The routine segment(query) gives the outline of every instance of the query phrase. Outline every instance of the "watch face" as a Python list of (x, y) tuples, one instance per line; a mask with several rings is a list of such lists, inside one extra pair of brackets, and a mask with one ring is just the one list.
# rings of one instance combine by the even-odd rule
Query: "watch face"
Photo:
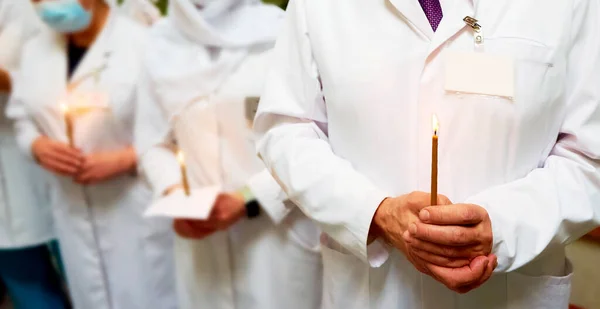
[(246, 207), (247, 217), (251, 219), (254, 218), (258, 217), (260, 214), (260, 207), (259, 203), (255, 200), (249, 201), (251, 202), (246, 203)]

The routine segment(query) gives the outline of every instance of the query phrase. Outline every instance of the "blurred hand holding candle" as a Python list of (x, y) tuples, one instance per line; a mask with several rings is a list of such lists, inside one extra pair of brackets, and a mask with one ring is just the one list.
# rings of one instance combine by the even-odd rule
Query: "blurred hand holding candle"
[(221, 186), (211, 186), (193, 190), (188, 196), (183, 190), (177, 190), (170, 194), (157, 199), (144, 214), (145, 217), (163, 217), (177, 219), (193, 219), (204, 220), (208, 218), (211, 212), (217, 197), (222, 191)]
[(437, 205), (437, 191), (438, 169), (438, 138), (439, 124), (437, 116), (434, 114), (432, 117), (433, 136), (432, 137), (432, 150), (431, 173), (431, 205)]
[(158, 198), (145, 213), (145, 217), (164, 217), (178, 219), (195, 219), (202, 220), (208, 218), (216, 200), (218, 195), (222, 192), (221, 186), (210, 186), (192, 190), (190, 188), (185, 157), (183, 150), (178, 150), (176, 154), (180, 167), (181, 181), (181, 186), (173, 191)]

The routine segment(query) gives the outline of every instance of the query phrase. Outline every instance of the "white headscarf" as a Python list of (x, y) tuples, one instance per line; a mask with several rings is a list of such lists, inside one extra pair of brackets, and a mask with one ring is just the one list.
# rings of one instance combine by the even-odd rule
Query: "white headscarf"
[(161, 17), (161, 13), (155, 5), (153, 1), (149, 0), (125, 0), (123, 4), (119, 8), (119, 10), (136, 21), (144, 25), (149, 26), (158, 21)]
[(225, 81), (244, 59), (251, 49), (273, 45), (284, 17), (284, 12), (276, 6), (263, 4), (260, 0), (170, 0), (169, 15), (167, 19), (159, 22), (153, 32), (154, 36), (147, 54), (147, 70), (152, 83), (152, 90), (158, 98), (169, 121), (189, 104), (207, 99)]

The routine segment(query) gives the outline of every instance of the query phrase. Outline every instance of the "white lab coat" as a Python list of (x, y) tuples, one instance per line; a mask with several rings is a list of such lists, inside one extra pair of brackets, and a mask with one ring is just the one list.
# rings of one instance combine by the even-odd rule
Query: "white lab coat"
[[(84, 187), (75, 183), (69, 177), (53, 176), (57, 189), (53, 191), (52, 202), (56, 230), (65, 264), (71, 296), (76, 309), (119, 309), (176, 308), (176, 299), (173, 288), (172, 235), (169, 222), (144, 220), (142, 214), (152, 195), (141, 180), (131, 175), (123, 175), (105, 182)], [(126, 18), (111, 13), (103, 29), (75, 71), (71, 81), (82, 81), (73, 92), (84, 94), (89, 93), (106, 94), (106, 109), (95, 109), (74, 119), (74, 139), (76, 146), (86, 153), (123, 149), (132, 144), (137, 81), (147, 34), (141, 26)], [(65, 95), (67, 82), (67, 66), (66, 43), (63, 37), (47, 29), (32, 39), (25, 47), (17, 88), (10, 102), (7, 114), (16, 121), (17, 139), (23, 151), (29, 154), (33, 141), (42, 134), (66, 142), (65, 126), (59, 104)], [(95, 78), (81, 78), (106, 65), (106, 69)]]
[[(206, 98), (199, 98), (174, 113), (172, 118), (164, 117), (164, 108), (173, 102), (162, 102), (156, 91), (164, 91), (164, 85), (156, 85), (150, 78), (142, 79), (136, 127), (136, 142), (146, 144), (161, 132), (170, 132), (185, 155), (191, 189), (212, 185), (222, 185), (225, 192), (238, 190), (247, 185), (262, 206), (262, 215), (252, 220), (243, 219), (227, 231), (216, 233), (203, 240), (177, 239), (175, 252), (180, 309), (308, 309), (319, 308), (321, 299), (321, 264), (318, 229), (292, 204), (284, 203), (286, 196), (255, 154), (252, 133), (245, 118), (244, 99), (249, 96), (260, 96), (270, 53), (263, 49), (251, 51), (233, 73), (225, 79), (217, 91)], [(166, 138), (144, 153), (140, 161), (146, 175), (158, 196), (168, 188), (181, 182), (179, 166), (172, 151), (166, 149), (173, 146), (170, 137)], [(167, 23), (158, 25), (174, 44), (187, 44), (192, 52), (195, 44), (184, 39)], [(146, 62), (146, 66), (161, 66), (169, 63)]]
[[(446, 0), (444, 18), (434, 34), (417, 0), (349, 1), (291, 0), (287, 27), (277, 46), (273, 70), (269, 76), (254, 128), (260, 133), (259, 150), (265, 162), (298, 206), (321, 226), (326, 234), (323, 247), (325, 308), (363, 309), (370, 308), (433, 309), (482, 308), (538, 309), (567, 308), (571, 281), (570, 266), (565, 257), (564, 246), (600, 223), (600, 140), (597, 134), (600, 123), (600, 0), (545, 1)], [(456, 295), (429, 277), (421, 274), (396, 250), (388, 250), (380, 243), (365, 247), (372, 216), (384, 197), (402, 195), (415, 190), (430, 191), (431, 119), (434, 113), (439, 117), (439, 191), (455, 202), (474, 203), (485, 207), (491, 216), (494, 238), (493, 252), (498, 255), (499, 264), (495, 275), (484, 286), (465, 295)], [(484, 28), (485, 51), (515, 58), (515, 99), (444, 91), (445, 58), (450, 50), (475, 51), (474, 32), (462, 21), (465, 16), (474, 16)]]
[[(49, 184), (44, 180), (47, 176), (45, 172), (25, 157), (17, 147), (11, 122), (6, 119), (4, 115), (8, 94), (0, 94), (0, 110), (3, 114), (0, 118), (0, 249), (12, 249), (28, 247), (43, 244), (54, 237), (50, 205), (48, 201), (49, 193)], [(22, 48), (27, 39), (33, 35), (38, 25), (38, 21), (29, 2), (5, 1), (0, 1), (0, 58), (0, 68), (8, 71), (12, 75), (17, 69)]]

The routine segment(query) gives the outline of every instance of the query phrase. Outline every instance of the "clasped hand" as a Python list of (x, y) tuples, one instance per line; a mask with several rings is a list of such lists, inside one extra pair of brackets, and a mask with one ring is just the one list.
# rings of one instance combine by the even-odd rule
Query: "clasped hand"
[(66, 144), (43, 136), (36, 139), (32, 146), (32, 153), (42, 167), (57, 174), (74, 178), (75, 182), (86, 185), (93, 184), (108, 180), (118, 175), (134, 170), (136, 166), (136, 154), (132, 147), (127, 148), (118, 151), (93, 153), (85, 156), (81, 151)]
[(374, 237), (380, 237), (405, 254), (408, 260), (420, 271), (432, 277), (445, 285), (450, 289), (459, 293), (465, 293), (478, 287), (489, 279), (497, 264), (497, 258), (491, 253), (492, 245), (492, 237), (491, 222), (486, 210), (480, 206), (469, 204), (452, 204), (449, 199), (442, 195), (438, 196), (438, 205), (430, 206), (430, 195), (422, 192), (414, 192), (407, 195), (384, 200), (376, 212), (371, 230)]
[(192, 239), (202, 239), (207, 237), (218, 231), (226, 230), (245, 216), (245, 201), (241, 194), (233, 193), (222, 193), (217, 197), (208, 219), (204, 220), (198, 220), (178, 219), (174, 221), (174, 229), (179, 236)]

